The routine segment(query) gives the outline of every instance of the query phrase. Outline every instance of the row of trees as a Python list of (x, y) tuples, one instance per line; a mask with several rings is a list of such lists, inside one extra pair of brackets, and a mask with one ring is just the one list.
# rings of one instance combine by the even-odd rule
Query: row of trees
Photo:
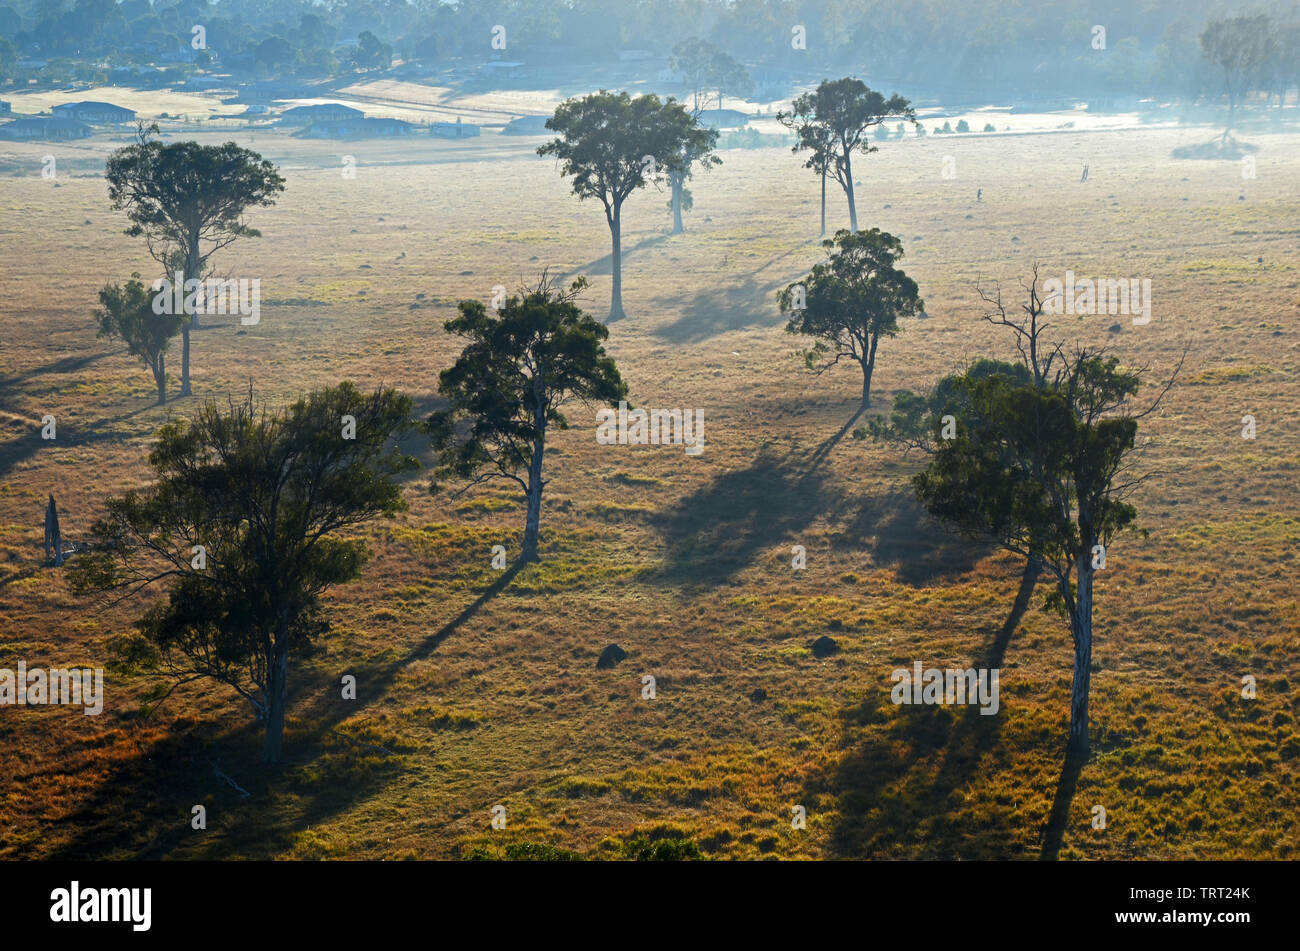
[[(682, 212), (688, 193), (684, 185), (698, 168), (708, 169), (722, 163), (714, 152), (718, 131), (701, 126), (698, 91), (691, 111), (671, 97), (664, 102), (652, 94), (636, 96), (602, 91), (563, 102), (545, 125), (559, 136), (538, 149), (538, 155), (555, 158), (561, 174), (571, 179), (573, 192), (581, 200), (599, 200), (610, 232), (612, 284), (609, 320), (625, 317), (622, 301), (622, 208), (633, 192), (666, 178), (672, 191), (673, 234), (683, 232)], [(866, 156), (879, 149), (869, 139), (870, 131), (893, 119), (916, 120), (908, 100), (896, 94), (887, 98), (854, 77), (823, 81), (816, 90), (795, 99), (791, 112), (779, 112), (778, 119), (795, 133), (794, 153), (808, 152), (806, 164), (822, 178), (822, 231), (825, 235), (825, 184), (828, 174), (836, 179), (848, 199), (851, 232), (858, 231), (853, 162), (855, 154)], [(713, 51), (694, 45), (680, 54), (697, 57), (701, 63), (718, 62)], [(716, 77), (712, 80), (697, 78), (691, 81), (700, 90), (717, 77), (701, 66), (702, 74)]]
[[(1106, 87), (1116, 92), (1149, 92), (1151, 83), (1181, 81), (1177, 68), (1186, 55), (1189, 28), (1198, 29), (1219, 5), (1212, 0), (1190, 0), (1175, 7), (1152, 0), (1138, 4), (1099, 0), (1083, 12), (1071, 4), (1030, 0), (977, 0), (956, 6), (945, 0), (916, 0), (903, 6), (889, 0), (807, 0), (702, 0), (685, 5), (674, 0), (574, 0), (559, 5), (545, 0), (499, 0), (461, 3), (392, 0), (342, 2), (208, 0), (6, 0), (0, 8), (0, 35), (11, 37), (21, 50), (40, 48), (40, 55), (104, 56), (146, 38), (169, 50), (187, 42), (191, 24), (208, 24), (211, 47), (224, 55), (248, 52), (272, 36), (291, 43), (303, 68), (317, 62), (338, 42), (369, 30), (408, 60), (483, 55), (493, 25), (507, 26), (510, 50), (524, 54), (562, 46), (593, 60), (610, 60), (620, 48), (648, 48), (666, 58), (677, 43), (692, 37), (713, 41), (743, 62), (819, 69), (860, 68), (865, 53), (875, 72), (901, 83), (1055, 90)], [(1093, 24), (1106, 24), (1114, 57), (1094, 56), (1088, 44)], [(792, 28), (798, 24), (806, 36), (801, 50), (792, 43)], [(322, 36), (303, 21), (310, 16), (326, 35)]]
[[(137, 634), (118, 643), (119, 653), (137, 666), (164, 671), (178, 684), (205, 677), (226, 684), (247, 700), (265, 726), (264, 759), (275, 763), (281, 752), (290, 655), (307, 650), (330, 630), (320, 597), (331, 587), (358, 578), (369, 552), (350, 530), (380, 516), (391, 516), (406, 508), (398, 480), (418, 464), (396, 444), (413, 427), (410, 399), (387, 387), (365, 394), (348, 382), (310, 394), (278, 413), (253, 402), (205, 403), (193, 417), (165, 424), (149, 457), (152, 484), (107, 501), (107, 514), (93, 526), (91, 550), (72, 569), (75, 589), (125, 597), (161, 587), (163, 596), (136, 621)], [(465, 480), (465, 488), (493, 479), (509, 479), (523, 490), (527, 506), (521, 565), (538, 559), (545, 445), (549, 429), (569, 426), (563, 407), (575, 400), (606, 405), (627, 397), (627, 388), (603, 345), (609, 330), (574, 303), (584, 281), (562, 288), (544, 275), (536, 285), (510, 297), (498, 311), (476, 300), (463, 301), (444, 328), (467, 341), (461, 355), (439, 377), (438, 389), (447, 406), (419, 424), (439, 454), (434, 491), (451, 479)]]
[[(1294, 85), (1300, 86), (1300, 13), (1296, 13), (1290, 22), (1277, 24), (1266, 14), (1246, 15), (1210, 21), (1200, 35), (1199, 40), (1204, 56), (1221, 72), (1223, 89), (1228, 99), (1229, 113), (1224, 133), (1225, 141), (1234, 127), (1237, 107), (1252, 93), (1264, 93), (1267, 103), (1276, 95), (1279, 105), (1283, 104), (1288, 90)], [(1300, 106), (1300, 89), (1297, 89), (1296, 104)]]
[[(164, 584), (167, 598), (141, 617), (134, 654), (180, 678), (212, 677), (235, 686), (266, 722), (266, 759), (280, 756), (289, 655), (327, 630), (319, 596), (360, 573), (365, 547), (339, 533), (404, 505), (395, 479), (415, 464), (396, 449), (396, 439), (412, 425), (409, 400), (388, 389), (365, 395), (346, 384), (313, 394), (278, 414), (252, 404), (206, 405), (193, 419), (164, 426), (152, 455), (154, 485), (111, 501), (92, 554), (77, 565), (77, 584), (84, 590), (138, 590)], [(923, 396), (899, 393), (890, 422), (873, 422), (875, 435), (925, 447), (933, 461), (916, 479), (917, 494), (932, 512), (968, 534), (979, 534), (1027, 557), (1019, 605), (1045, 566), (1054, 573), (1077, 647), (1070, 750), (1086, 749), (1094, 557), (1136, 514), (1124, 497), (1137, 482), (1126, 475), (1140, 414), (1129, 408), (1142, 376), (1099, 352), (1046, 342), (1035, 272), (1023, 322), (1009, 317), (998, 296), (996, 322), (1016, 332), (1021, 366), (982, 361)], [(480, 301), (462, 301), (446, 329), (468, 343), (438, 381), (446, 406), (423, 423), (440, 459), (434, 484), (510, 479), (527, 500), (521, 564), (538, 558), (547, 432), (569, 425), (563, 407), (573, 401), (609, 404), (626, 397), (627, 389), (603, 345), (609, 329), (576, 306), (583, 280), (563, 289), (546, 276), (491, 311)], [(241, 218), (247, 207), (272, 204), (285, 183), (271, 164), (238, 146), (161, 145), (143, 128), (136, 143), (116, 152), (108, 165), (109, 195), (166, 273), (203, 277), (216, 250), (256, 233)], [(579, 197), (601, 200), (611, 232), (615, 276), (611, 316), (620, 316), (620, 213), (627, 196), (653, 179), (657, 168), (684, 173), (712, 148), (713, 136), (677, 101), (603, 91), (564, 103), (547, 125), (561, 136), (538, 151), (555, 157)], [(850, 359), (863, 370), (862, 407), (868, 408), (879, 343), (923, 310), (917, 284), (898, 267), (903, 244), (888, 232), (852, 229), (824, 242), (828, 259), (777, 295), (789, 332), (813, 339), (804, 359), (818, 372)], [(885, 97), (852, 79), (823, 83), (792, 122), (802, 148), (819, 155), (852, 199), (852, 153), (872, 151), (865, 134), (888, 116), (911, 118), (906, 99)], [(182, 392), (188, 392), (188, 314), (160, 321), (137, 274), (127, 284), (102, 291), (101, 332), (122, 336), (151, 369), (165, 399), (165, 342), (178, 330), (187, 340)]]
[[(107, 502), (108, 515), (94, 526), (92, 551), (73, 570), (77, 590), (134, 593), (161, 585), (165, 596), (146, 611), (120, 649), (137, 664), (165, 671), (179, 683), (207, 677), (232, 686), (265, 722), (264, 758), (275, 763), (281, 754), (290, 654), (308, 648), (330, 629), (320, 599), (328, 588), (358, 577), (368, 551), (347, 529), (405, 508), (397, 478), (417, 466), (396, 444), (412, 426), (409, 399), (385, 387), (367, 395), (348, 383), (316, 392), (278, 413), (252, 403), (206, 404), (194, 418), (165, 425), (149, 458), (154, 483)], [(989, 539), (1027, 559), (1013, 617), (1023, 613), (1041, 570), (1050, 570), (1074, 640), (1075, 664), (1068, 749), (1073, 757), (1087, 752), (1094, 576), (1110, 543), (1137, 515), (1127, 496), (1140, 481), (1131, 471), (1138, 423), (1161, 399), (1139, 412), (1131, 407), (1143, 375), (1096, 348), (1074, 348), (1049, 340), (1035, 270), (1021, 318), (1008, 313), (998, 293), (987, 319), (1014, 332), (1021, 363), (980, 360), (921, 395), (899, 392), (890, 418), (875, 418), (866, 433), (927, 451), (931, 462), (914, 480), (918, 497), (932, 513), (965, 534)], [(500, 478), (518, 485), (527, 503), (520, 564), (538, 559), (547, 433), (568, 427), (567, 403), (610, 404), (627, 397), (627, 387), (604, 346), (609, 329), (576, 305), (583, 280), (563, 289), (546, 275), (492, 311), (479, 300), (463, 300), (445, 329), (467, 341), (457, 360), (439, 376), (438, 389), (447, 405), (421, 423), (439, 457), (433, 489), (453, 480), (472, 486)], [(807, 293), (807, 310), (786, 329), (810, 335), (838, 362), (838, 346), (863, 365), (865, 407), (878, 341), (921, 307), (915, 283), (895, 266), (903, 250), (897, 237), (875, 230), (839, 233), (827, 246), (829, 260), (779, 296), (786, 311), (798, 285)]]
[[(793, 5), (789, 0), (706, 0), (684, 5), (673, 0), (575, 0), (559, 5), (543, 0), (501, 0), (497, 2), (346, 2), (161, 0), (7, 0), (0, 8), (0, 80), (14, 65), (3, 44), (12, 40), (11, 52), (42, 57), (61, 56), (140, 62), (189, 46), (192, 25), (206, 26), (209, 46), (227, 63), (249, 61), (266, 69), (315, 76), (383, 64), (358, 44), (341, 53), (337, 44), (368, 33), (393, 56), (427, 63), (487, 55), (493, 26), (506, 26), (509, 53), (541, 61), (564, 49), (572, 61), (610, 61), (620, 49), (643, 48), (675, 60), (683, 42), (709, 42), (726, 49), (726, 58), (766, 67), (827, 70), (860, 69), (865, 57), (875, 75), (931, 89), (984, 89), (988, 95), (1174, 95), (1192, 98), (1223, 93), (1218, 76), (1201, 54), (1200, 35), (1219, 12), (1217, 0), (1193, 0), (1174, 6), (1152, 0), (1141, 3), (1101, 0), (1083, 11), (1063, 2), (980, 0), (955, 6), (945, 0), (920, 0), (901, 6), (891, 0), (814, 0)], [(1300, 12), (1276, 2), (1259, 14), (1216, 21), (1250, 20), (1255, 37), (1270, 39), (1269, 54), (1251, 69), (1252, 89), (1279, 95), (1299, 81)], [(1094, 26), (1106, 29), (1105, 48), (1095, 48)], [(802, 49), (791, 32), (796, 25), (803, 30)]]

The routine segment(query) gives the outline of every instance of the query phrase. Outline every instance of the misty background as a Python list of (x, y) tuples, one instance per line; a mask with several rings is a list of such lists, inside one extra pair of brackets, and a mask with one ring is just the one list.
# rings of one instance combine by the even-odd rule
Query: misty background
[[(1111, 106), (1146, 97), (1192, 102), (1224, 96), (1224, 72), (1204, 56), (1199, 36), (1212, 19), (1242, 15), (1268, 17), (1259, 22), (1268, 47), (1249, 72), (1253, 90), (1279, 100), (1300, 81), (1300, 3), (1239, 4), (1212, 0), (1097, 0), (801, 0), (513, 0), (306, 2), (299, 0), (122, 0), (3, 0), (0, 4), (0, 82), (12, 89), (75, 82), (162, 87), (209, 73), (243, 80), (292, 78), (311, 81), (373, 73), (497, 88), (529, 88), (645, 82), (673, 91), (672, 54), (678, 43), (695, 37), (706, 40), (744, 68), (720, 83), (717, 92), (760, 103), (787, 98), (795, 86), (850, 72), (873, 86), (951, 102), (1088, 97)], [(794, 49), (792, 29), (803, 26), (807, 49)], [(205, 49), (192, 48), (194, 26), (205, 28)], [(1095, 47), (1098, 26), (1104, 27), (1105, 54)]]

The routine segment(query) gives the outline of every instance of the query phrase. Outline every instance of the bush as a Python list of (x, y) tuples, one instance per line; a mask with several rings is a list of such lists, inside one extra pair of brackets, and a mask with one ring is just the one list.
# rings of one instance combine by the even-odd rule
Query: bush
[(542, 843), (530, 843), (526, 842), (509, 844), (505, 850), (505, 857), (507, 861), (547, 861), (551, 862), (570, 861), (581, 861), (582, 857), (577, 853)]
[(983, 130), (985, 132), (996, 132), (996, 127), (991, 123), (986, 123)]
[(959, 120), (955, 130), (959, 133), (966, 133), (970, 131), (970, 127), (966, 120)]
[(507, 845), (502, 856), (482, 846), (478, 846), (463, 854), (464, 861), (547, 861), (552, 862), (583, 861), (582, 856), (577, 853), (542, 843), (522, 842)]
[(783, 147), (793, 144), (794, 137), (783, 134), (764, 134), (751, 127), (747, 126), (741, 129), (725, 131), (721, 133), (716, 145), (717, 149), (755, 149)]
[(624, 847), (625, 855), (638, 861), (676, 861), (701, 860), (703, 856), (697, 844), (689, 839), (673, 838), (665, 838), (652, 842), (644, 836), (629, 841)]

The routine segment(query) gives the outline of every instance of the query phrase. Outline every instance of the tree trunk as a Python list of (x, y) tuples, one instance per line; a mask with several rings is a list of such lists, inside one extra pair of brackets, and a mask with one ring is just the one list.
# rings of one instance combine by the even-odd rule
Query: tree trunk
[(612, 217), (608, 218), (612, 241), (612, 254), (611, 258), (612, 278), (612, 294), (609, 321), (625, 318), (621, 296), (621, 208), (615, 207)]
[(825, 238), (826, 232), (826, 183), (827, 171), (825, 167), (822, 169), (821, 180), (821, 237)]
[(1043, 560), (1041, 553), (1033, 552), (1027, 557), (1019, 588), (1010, 613), (999, 636), (999, 642), (1005, 644), (1019, 625), (1029, 605), (1036, 584), (1042, 570)]
[(1071, 614), (1071, 625), (1074, 643), (1074, 674), (1071, 699), (1071, 714), (1067, 752), (1069, 756), (1085, 756), (1089, 748), (1089, 718), (1088, 709), (1092, 644), (1092, 597), (1093, 575), (1089, 553), (1085, 552), (1078, 560), (1079, 574), (1074, 608)]
[(856, 233), (858, 228), (852, 170), (851, 169), (851, 154), (846, 152), (843, 157), (845, 174), (844, 185), (848, 201), (850, 217), (851, 231)]
[[(182, 327), (183, 344), (181, 381), (180, 396), (191, 396), (190, 368), (190, 329), (197, 329), (197, 301), (196, 306), (190, 315), (190, 319)], [(186, 257), (184, 279), (199, 278), (199, 263), (197, 242), (191, 244)], [(182, 296), (185, 289), (182, 285)]]
[(155, 372), (155, 378), (158, 394), (157, 405), (164, 405), (166, 401), (166, 385), (165, 354), (159, 354), (157, 368)]
[(282, 613), (273, 644), (268, 673), (268, 705), (263, 760), (267, 763), (278, 763), (280, 758), (287, 700), (288, 620), (286, 611)]
[(187, 322), (182, 329), (183, 344), (182, 349), (182, 363), (180, 396), (191, 396), (190, 377), (190, 326)]
[(542, 434), (534, 444), (532, 458), (530, 462), (526, 522), (521, 560), (525, 563), (539, 560), (538, 554), (540, 514), (542, 494), (542, 469), (544, 449), (544, 429)]
[(684, 232), (681, 207), (684, 176), (674, 172), (671, 176), (672, 190), (672, 205), (673, 223), (672, 234), (679, 234)]
[(871, 338), (867, 359), (862, 360), (863, 377), (862, 400), (861, 405), (863, 409), (870, 408), (870, 391), (876, 353), (879, 337)]
[(53, 495), (50, 493), (45, 518), (45, 552), (47, 561), (51, 561), (57, 567), (63, 564), (61, 537), (56, 504)]

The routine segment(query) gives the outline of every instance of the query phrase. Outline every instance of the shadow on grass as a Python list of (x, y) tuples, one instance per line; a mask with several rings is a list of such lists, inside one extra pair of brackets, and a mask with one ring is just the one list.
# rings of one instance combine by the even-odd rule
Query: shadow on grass
[[(671, 343), (696, 343), (714, 336), (750, 327), (782, 326), (786, 318), (780, 314), (775, 295), (785, 282), (781, 281), (765, 286), (759, 283), (758, 276), (782, 259), (805, 251), (805, 247), (799, 247), (776, 256), (739, 279), (722, 282), (712, 291), (694, 293), (688, 301), (681, 305), (681, 316), (670, 324), (654, 329), (654, 335)], [(678, 307), (679, 299), (658, 299), (653, 303), (656, 309)]]
[(1067, 753), (1052, 806), (1044, 831), (1042, 849), (1040, 855), (1041, 861), (1055, 861), (1059, 855), (1068, 821), (1070, 809), (1081, 772), (1087, 761), (1087, 756)]
[[(41, 424), (34, 419), (30, 430), (16, 438), (0, 444), (0, 476), (6, 475), (20, 464), (31, 459), (42, 449), (69, 449), (149, 436), (156, 429), (151, 424), (147, 429), (126, 433), (115, 427), (156, 407), (150, 402), (112, 418), (96, 420), (85, 426), (68, 426), (58, 422), (55, 440), (44, 440), (41, 435)], [(75, 467), (70, 470), (75, 478), (89, 478), (85, 468)], [(38, 487), (39, 494), (52, 491), (58, 494), (58, 486)]]
[[(378, 795), (407, 770), (399, 758), (353, 745), (338, 736), (338, 725), (379, 707), (402, 667), (429, 656), (514, 579), (524, 565), (516, 562), (464, 609), (400, 659), (373, 667), (352, 666), (362, 703), (339, 703), (303, 677), (292, 679), (283, 762), (269, 766), (261, 762), (262, 725), (247, 718), (240, 726), (223, 730), (213, 720), (195, 723), (179, 717), (165, 736), (140, 747), (139, 755), (117, 759), (105, 770), (90, 799), (62, 820), (77, 827), (76, 836), (47, 856), (56, 860), (100, 859), (118, 854), (140, 859), (161, 859), (205, 836), (199, 850), (185, 853), (193, 858), (274, 857), (292, 849), (300, 835)], [(206, 806), (209, 831), (192, 830), (190, 809), (197, 803)], [(250, 794), (247, 798), (215, 774), (217, 767)], [(392, 753), (416, 752), (399, 748)]]
[(953, 815), (964, 803), (963, 792), (983, 769), (997, 768), (1001, 717), (982, 714), (976, 705), (954, 707), (939, 705), (894, 706), (888, 688), (879, 688), (858, 705), (842, 710), (848, 752), (832, 768), (808, 781), (809, 796), (830, 796), (837, 801), (838, 818), (830, 833), (829, 852), (835, 858), (985, 859), (1010, 856), (1008, 847), (1014, 840), (1009, 809), (983, 813), (975, 823), (966, 815)]
[[(591, 261), (568, 272), (558, 275), (561, 280), (567, 280), (581, 276), (599, 275), (604, 276), (612, 275), (612, 248), (610, 253)], [(632, 246), (624, 246), (622, 253), (623, 263), (625, 270), (630, 257), (640, 251), (659, 245), (668, 239), (669, 235), (665, 233), (650, 236), (642, 239)]]
[[(761, 286), (751, 274), (740, 281), (693, 294), (690, 301), (681, 306), (681, 316), (676, 320), (653, 331), (655, 336), (674, 344), (695, 343), (731, 331), (752, 327), (778, 326), (784, 322), (777, 309), (773, 296), (775, 288)], [(674, 301), (656, 300), (651, 306), (656, 310), (672, 305)]]
[(661, 581), (668, 584), (722, 584), (751, 564), (756, 554), (782, 542), (834, 506), (816, 469), (802, 473), (797, 461), (765, 445), (748, 467), (723, 473), (710, 483), (673, 505), (670, 510), (650, 516), (651, 525), (662, 536), (668, 549)]
[(970, 571), (994, 550), (990, 544), (967, 540), (949, 530), (926, 511), (910, 489), (899, 489), (865, 498), (838, 538), (845, 545), (869, 545), (876, 565), (894, 567), (897, 580), (914, 587), (927, 587), (945, 583)]
[(1176, 159), (1207, 160), (1238, 160), (1249, 154), (1256, 152), (1259, 147), (1253, 144), (1239, 141), (1230, 135), (1224, 133), (1207, 142), (1177, 147), (1172, 151), (1171, 156)]
[(33, 576), (41, 570), (41, 565), (32, 565), (27, 567), (18, 569), (0, 577), (0, 589), (13, 582), (20, 581)]
[(871, 546), (875, 563), (893, 567), (900, 582), (916, 586), (929, 586), (968, 572), (992, 550), (989, 545), (969, 542), (950, 532), (928, 515), (908, 489), (856, 501), (828, 486), (823, 465), (864, 412), (859, 407), (842, 426), (806, 456), (780, 455), (768, 443), (748, 467), (729, 471), (649, 520), (668, 546), (663, 583), (724, 584), (749, 565), (760, 551), (777, 545), (827, 513), (851, 513), (835, 540), (851, 546)]

